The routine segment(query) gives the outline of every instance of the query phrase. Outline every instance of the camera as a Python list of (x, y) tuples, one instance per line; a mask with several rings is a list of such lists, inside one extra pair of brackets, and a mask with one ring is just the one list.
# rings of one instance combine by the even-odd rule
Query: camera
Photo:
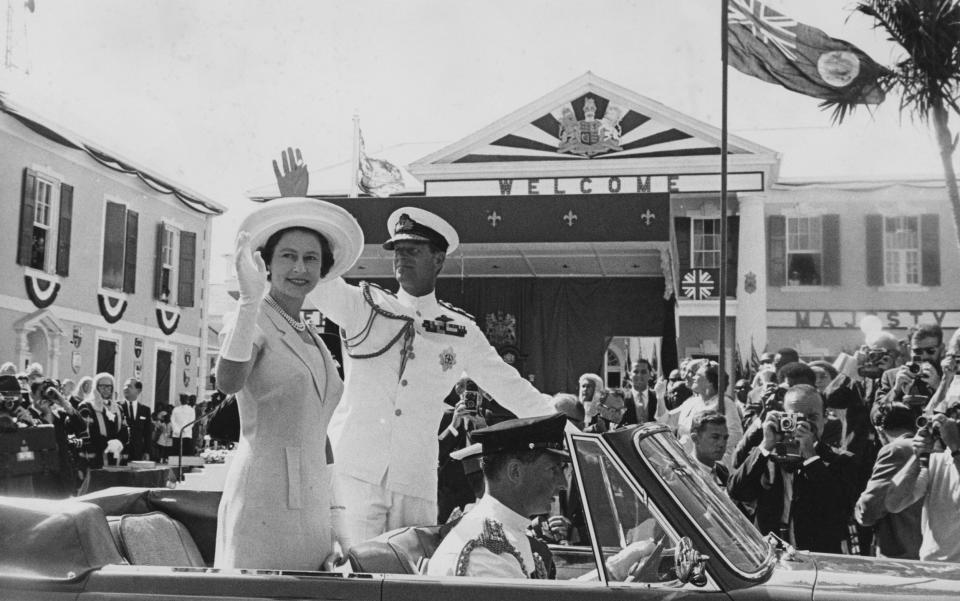
[(858, 368), (857, 372), (860, 377), (868, 379), (877, 379), (881, 378), (885, 370), (881, 364), (889, 354), (885, 349), (873, 348), (864, 350), (866, 356), (865, 363)]
[(779, 435), (771, 457), (776, 463), (787, 464), (796, 464), (802, 462), (802, 457), (800, 453), (800, 443), (795, 437), (798, 424), (806, 420), (805, 414), (787, 411), (777, 414), (777, 424)]
[(925, 414), (921, 415), (916, 418), (916, 424), (917, 428), (921, 430), (926, 429), (935, 434), (937, 429), (934, 421), (935, 413)]
[(909, 373), (915, 377), (919, 377), (921, 370), (921, 364), (919, 356), (913, 356), (910, 362), (906, 363), (906, 367)]
[(16, 411), (17, 406), (21, 404), (22, 401), (20, 397), (4, 396), (0, 398), (0, 413), (6, 413), (11, 414)]
[(805, 418), (803, 414), (794, 412), (783, 412), (779, 418), (779, 430), (785, 434), (791, 434), (795, 432), (799, 422), (803, 421)]
[(475, 415), (479, 409), (481, 394), (479, 388), (475, 382), (471, 380), (467, 380), (461, 395), (463, 401), (467, 412)]

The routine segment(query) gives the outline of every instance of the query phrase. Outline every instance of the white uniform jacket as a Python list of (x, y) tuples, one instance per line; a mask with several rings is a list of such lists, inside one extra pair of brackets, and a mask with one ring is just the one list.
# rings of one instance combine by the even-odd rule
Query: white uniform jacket
[(555, 413), (550, 397), (539, 392), (500, 357), (468, 314), (436, 299), (434, 293), (416, 298), (401, 290), (396, 295), (365, 282), (355, 287), (338, 278), (318, 286), (309, 298), (324, 315), (340, 325), (344, 346), (345, 392), (327, 431), (333, 445), (336, 470), (379, 486), (384, 480), (388, 491), (430, 500), (436, 500), (438, 451), (437, 433), (445, 398), (464, 372), (501, 404), (521, 418)]
[(539, 570), (543, 570), (543, 560), (534, 556), (525, 530), (531, 521), (513, 511), (489, 494), (481, 498), (476, 504), (444, 538), (427, 564), (427, 576), (464, 576), (510, 578), (529, 578)]

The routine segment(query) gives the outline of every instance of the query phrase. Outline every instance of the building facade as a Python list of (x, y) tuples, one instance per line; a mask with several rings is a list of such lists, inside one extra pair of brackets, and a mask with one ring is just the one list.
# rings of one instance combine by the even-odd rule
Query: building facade
[(0, 362), (12, 361), (20, 371), (33, 361), (41, 364), (49, 377), (75, 379), (105, 371), (119, 380), (137, 376), (144, 384), (143, 401), (150, 405), (176, 404), (181, 395), (198, 394), (206, 382), (206, 294), (212, 218), (225, 208), (102, 147), (93, 141), (50, 122), (24, 108), (7, 104), (0, 113), (0, 187), (6, 243), (0, 246), (0, 332)]
[[(796, 348), (804, 358), (832, 358), (842, 351), (851, 352), (865, 341), (859, 324), (866, 315), (878, 315), (885, 329), (903, 339), (920, 323), (938, 323), (949, 337), (960, 324), (960, 272), (952, 268), (960, 258), (951, 209), (942, 179), (918, 179), (868, 180), (853, 178), (829, 181), (804, 180), (779, 182), (766, 192), (740, 198), (740, 222), (752, 235), (740, 237), (740, 269), (738, 298), (741, 314), (747, 302), (753, 319), (738, 321), (738, 338), (743, 352), (754, 340), (754, 348), (774, 350), (786, 346)], [(748, 293), (744, 288), (748, 280), (754, 282)]]

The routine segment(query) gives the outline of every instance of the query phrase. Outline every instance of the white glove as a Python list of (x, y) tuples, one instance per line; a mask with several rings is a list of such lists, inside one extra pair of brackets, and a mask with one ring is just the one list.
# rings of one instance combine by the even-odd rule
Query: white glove
[(249, 244), (250, 239), (249, 232), (239, 232), (236, 243), (235, 262), (239, 287), (239, 295), (236, 317), (232, 326), (227, 332), (221, 345), (220, 357), (237, 362), (245, 362), (250, 360), (256, 332), (256, 324), (262, 300), (268, 285), (265, 264), (259, 252), (252, 253)]
[(244, 230), (237, 235), (235, 251), (235, 265), (239, 286), (239, 298), (241, 303), (255, 302), (260, 303), (268, 287), (267, 272), (266, 266), (259, 251), (254, 253), (250, 247), (250, 234)]
[(656, 545), (653, 541), (648, 539), (632, 543), (613, 556), (607, 559), (606, 564), (612, 579), (618, 581), (623, 581), (628, 575), (632, 566), (655, 551)]
[(109, 454), (113, 454), (115, 457), (119, 458), (122, 453), (124, 446), (120, 440), (116, 439), (111, 439), (107, 441), (105, 453)]

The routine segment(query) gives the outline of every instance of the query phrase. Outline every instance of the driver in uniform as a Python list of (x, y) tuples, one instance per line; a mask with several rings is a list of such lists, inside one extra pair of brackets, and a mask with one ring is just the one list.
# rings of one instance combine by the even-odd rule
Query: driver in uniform
[[(549, 416), (509, 420), (472, 432), (471, 439), (481, 445), (481, 464), (485, 485), (485, 494), (476, 504), (444, 538), (429, 561), (426, 574), (430, 576), (463, 576), (509, 578), (548, 578), (544, 558), (532, 551), (527, 532), (531, 516), (549, 513), (552, 499), (567, 485), (564, 473), (564, 463), (570, 460), (563, 444), (566, 417), (561, 414)], [(605, 562), (612, 580), (625, 580), (634, 564), (654, 551), (653, 541), (640, 541), (629, 545)], [(596, 579), (596, 573), (592, 572), (581, 578)]]

